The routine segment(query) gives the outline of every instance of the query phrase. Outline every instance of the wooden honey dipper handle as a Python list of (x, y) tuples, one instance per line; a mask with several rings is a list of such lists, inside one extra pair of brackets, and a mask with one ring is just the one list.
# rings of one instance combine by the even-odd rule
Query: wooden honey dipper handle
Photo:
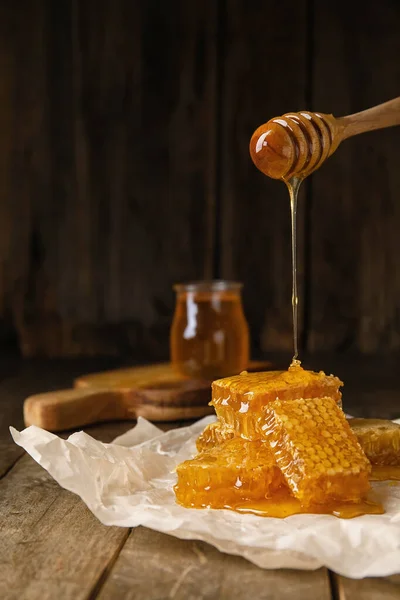
[(280, 117), (274, 118), (259, 127), (254, 133), (250, 141), (250, 154), (254, 163), (261, 172), (270, 177), (287, 181), (295, 177), (301, 180), (308, 176), (322, 165), (328, 157), (332, 155), (343, 140), (358, 134), (391, 126), (400, 125), (400, 96), (390, 101), (358, 113), (338, 118), (332, 115), (315, 112), (305, 111), (294, 113), (287, 113)]
[(337, 119), (339, 127), (341, 131), (341, 141), (350, 137), (366, 132), (393, 126), (400, 125), (400, 97), (360, 112)]

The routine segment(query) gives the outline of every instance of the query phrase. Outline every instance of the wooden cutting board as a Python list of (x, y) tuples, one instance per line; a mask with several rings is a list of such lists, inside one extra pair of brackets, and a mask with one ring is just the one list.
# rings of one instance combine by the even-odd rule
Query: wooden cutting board
[[(141, 416), (152, 421), (172, 421), (199, 418), (213, 412), (212, 407), (208, 406), (211, 399), (211, 382), (204, 380), (194, 380), (182, 377), (176, 374), (169, 362), (154, 365), (116, 370), (80, 376), (74, 383), (74, 388), (34, 395), (26, 399), (24, 405), (24, 419), (26, 426), (33, 425), (52, 431), (61, 431), (99, 422), (118, 420), (134, 420)], [(258, 371), (272, 369), (271, 362), (253, 362), (248, 365), (248, 371)]]

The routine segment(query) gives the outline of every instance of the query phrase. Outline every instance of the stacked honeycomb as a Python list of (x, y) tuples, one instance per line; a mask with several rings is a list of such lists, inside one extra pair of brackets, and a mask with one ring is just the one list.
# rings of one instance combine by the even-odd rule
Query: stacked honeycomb
[(200, 452), (198, 456), (181, 464), (178, 469), (178, 482), (175, 489), (176, 495), (180, 503), (190, 507), (212, 506), (216, 508), (233, 505), (244, 500), (257, 500), (271, 496), (285, 484), (283, 476), (280, 470), (276, 465), (273, 453), (267, 443), (260, 441), (250, 442), (237, 437), (233, 437), (206, 451)]
[[(212, 401), (219, 420), (205, 428), (197, 441), (198, 454), (194, 459), (186, 461), (177, 467), (178, 480), (175, 489), (177, 501), (188, 507), (234, 508), (244, 502), (258, 502), (281, 497), (290, 497), (302, 507), (307, 511), (339, 503), (360, 503), (368, 491), (371, 466), (354, 432), (347, 422), (341, 407), (340, 380), (336, 377), (304, 370), (298, 365), (287, 370), (263, 373), (246, 373), (214, 382)], [(396, 445), (400, 438), (391, 433), (392, 447)]]
[(243, 438), (252, 440), (259, 439), (261, 435), (259, 421), (263, 419), (265, 406), (275, 400), (330, 397), (341, 406), (341, 393), (339, 389), (343, 384), (337, 377), (325, 375), (322, 371), (318, 373), (305, 370), (298, 366), (294, 366), (285, 371), (274, 371), (258, 373), (250, 373), (244, 372), (239, 375), (218, 380), (212, 383), (212, 402), (218, 418), (224, 427), (232, 429)]

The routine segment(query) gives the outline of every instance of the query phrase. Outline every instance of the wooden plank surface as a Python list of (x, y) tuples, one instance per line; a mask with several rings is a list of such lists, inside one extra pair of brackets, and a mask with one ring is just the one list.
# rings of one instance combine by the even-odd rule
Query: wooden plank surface
[(1, 3), (0, 22), (5, 31), (2, 43), (0, 113), (5, 125), (0, 142), (0, 154), (7, 168), (0, 173), (1, 206), (0, 277), (0, 317), (17, 328), (24, 355), (68, 355), (117, 354), (131, 350), (154, 359), (167, 358), (168, 335), (174, 304), (172, 284), (181, 280), (210, 277), (214, 242), (215, 134), (215, 3), (211, 0), (166, 2), (118, 0), (111, 2), (64, 0), (55, 3), (40, 0), (23, 4), (24, 9), (11, 3)]
[[(206, 0), (162, 2), (156, 0), (75, 1), (0, 2), (0, 162), (0, 347), (19, 349), (26, 354), (74, 355), (134, 352), (137, 358), (167, 358), (169, 327), (174, 305), (171, 284), (177, 280), (221, 275), (245, 281), (245, 303), (255, 349), (291, 351), (289, 213), (285, 186), (262, 176), (251, 163), (247, 143), (254, 128), (270, 117), (304, 107), (343, 115), (398, 95), (400, 41), (398, 36), (399, 2), (383, 0), (378, 11), (373, 0), (365, 1), (361, 12), (354, 3), (296, 2), (284, 20), (279, 2)], [(400, 204), (397, 199), (400, 184), (398, 128), (363, 135), (345, 142), (323, 168), (312, 176), (310, 211), (304, 197), (300, 204), (300, 280), (309, 350), (388, 352), (400, 349), (400, 319), (397, 302), (400, 292), (400, 277), (396, 262), (399, 251)]]
[[(222, 245), (221, 270), (223, 277), (244, 281), (245, 310), (250, 324), (253, 344), (256, 349), (292, 352), (291, 273), (290, 219), (289, 196), (285, 185), (262, 175), (251, 162), (248, 149), (250, 138), (256, 128), (274, 116), (304, 108), (306, 100), (307, 1), (301, 0), (290, 6), (290, 18), (283, 18), (281, 5), (276, 2), (233, 0), (226, 4), (222, 45), (223, 67), (221, 97), (221, 201)], [(302, 270), (304, 203), (302, 193), (299, 212), (299, 290), (303, 290), (303, 274)]]
[(38, 465), (29, 457), (23, 457), (0, 483), (0, 560), (1, 564), (0, 597), (5, 600), (24, 599), (50, 599), (57, 598), (76, 600), (87, 598), (118, 553), (130, 530), (122, 528), (103, 526), (90, 512), (78, 497), (64, 490)]
[(33, 280), (40, 276), (42, 260), (36, 209), (50, 188), (49, 178), (47, 136), (47, 117), (48, 111), (46, 82), (45, 13), (44, 0), (36, 2), (25, 1), (19, 6), (5, 2), (0, 3), (0, 31), (1, 45), (0, 76), (1, 80), (0, 105), (1, 122), (0, 155), (2, 167), (0, 171), (0, 218), (1, 226), (0, 259), (0, 336), (7, 348), (9, 342), (9, 330), (19, 331), (22, 325), (22, 319), (30, 319), (31, 303), (25, 301), (32, 292)]
[[(309, 226), (311, 237), (310, 260), (310, 303), (308, 307), (310, 323), (309, 349), (313, 351), (329, 349), (343, 351), (357, 348), (365, 352), (374, 352), (379, 349), (386, 353), (400, 348), (400, 322), (398, 306), (400, 291), (400, 272), (396, 264), (400, 248), (399, 236), (400, 218), (399, 128), (393, 128), (358, 136), (344, 142), (324, 166), (312, 176), (312, 208)], [(398, 58), (400, 51), (398, 28), (400, 17), (400, 3), (389, 0), (381, 1), (378, 12), (372, 0), (365, 1), (361, 11), (356, 4), (341, 0), (334, 3), (314, 3), (314, 64), (312, 109), (340, 116), (354, 113), (399, 95), (400, 65)]]
[[(20, 430), (24, 428), (23, 415), (23, 402), (29, 395), (70, 387), (73, 383), (74, 379), (83, 374), (123, 366), (123, 362), (117, 362), (114, 358), (102, 359), (94, 359), (62, 360), (45, 361), (47, 360), (5, 361), (0, 372), (0, 480), (23, 454), (23, 450), (14, 443), (9, 432), (10, 425)], [(135, 421), (108, 423), (105, 427), (97, 424), (83, 428), (92, 436), (105, 442), (109, 442), (135, 425)], [(68, 436), (71, 432), (65, 431), (60, 434), (64, 437)], [(159, 423), (160, 428), (169, 426), (167, 424)], [(130, 365), (129, 361), (126, 365)]]
[[(9, 432), (9, 425), (13, 426), (20, 430), (24, 428), (23, 417), (23, 403), (26, 397), (40, 392), (60, 389), (71, 386), (75, 377), (87, 372), (116, 367), (115, 359), (105, 359), (87, 360), (81, 359), (77, 361), (38, 361), (4, 360), (0, 373), (0, 478), (7, 472), (23, 453), (23, 450), (14, 444)], [(103, 441), (109, 441), (130, 427), (131, 423), (121, 424), (116, 423), (115, 426), (106, 429), (106, 434), (113, 437)], [(100, 431), (93, 428), (95, 432)]]
[(383, 578), (366, 578), (362, 580), (353, 580), (339, 576), (336, 578), (337, 582), (338, 600), (397, 600), (400, 596), (400, 574)]
[(398, 375), (398, 368), (400, 357), (397, 353), (390, 356), (380, 355), (353, 355), (349, 357), (337, 355), (320, 354), (306, 356), (303, 364), (306, 369), (320, 370), (337, 375), (344, 382), (343, 393), (343, 407), (346, 412), (354, 416), (362, 417), (394, 419), (400, 417), (400, 381)]
[[(29, 456), (25, 456), (0, 480), (0, 598), (7, 600), (45, 598), (94, 598), (98, 596), (103, 600), (114, 598), (183, 598), (232, 599), (249, 598), (331, 598), (326, 570), (311, 572), (287, 571), (264, 571), (239, 558), (226, 555), (203, 543), (180, 540), (142, 528), (133, 531), (127, 540), (128, 530), (103, 527), (91, 514), (77, 497), (63, 490)], [(12, 423), (17, 426), (25, 390), (36, 391), (65, 384), (84, 372), (114, 366), (96, 361), (27, 361), (24, 365), (9, 367), (9, 378), (0, 383), (0, 395), (2, 422), (5, 430), (9, 423), (7, 415), (15, 414)], [(367, 600), (378, 597), (390, 600), (398, 595), (398, 577), (372, 579), (366, 583), (339, 578), (340, 600)], [(382, 410), (395, 410), (395, 380), (385, 376), (383, 359), (364, 363), (365, 370), (361, 372), (371, 393), (379, 394), (389, 381), (392, 386), (393, 405), (383, 407), (381, 399), (368, 407), (378, 417)], [(332, 366), (341, 376), (353, 374), (353, 402), (358, 400), (356, 381), (360, 381), (360, 363), (335, 363), (330, 357), (310, 359), (320, 366)], [(134, 423), (114, 423), (86, 428), (93, 437), (108, 442), (128, 429)]]
[(140, 527), (131, 533), (99, 595), (99, 600), (112, 600), (116, 598), (123, 598), (127, 600), (154, 600), (162, 598), (170, 598), (174, 600), (245, 600), (249, 598), (256, 598), (260, 600), (293, 600), (308, 600), (313, 597), (322, 600), (330, 600), (331, 596), (328, 578), (326, 570), (306, 571), (278, 570), (274, 571), (262, 570), (241, 558), (221, 553), (210, 545), (201, 542), (179, 540), (169, 536)]

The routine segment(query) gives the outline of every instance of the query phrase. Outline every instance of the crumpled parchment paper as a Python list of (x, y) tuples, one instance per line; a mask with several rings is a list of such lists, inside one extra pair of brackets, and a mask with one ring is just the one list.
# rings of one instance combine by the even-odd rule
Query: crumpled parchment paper
[(372, 484), (379, 500), (385, 505), (385, 515), (369, 515), (346, 520), (326, 515), (297, 515), (282, 519), (268, 518), (236, 513), (228, 510), (186, 509), (176, 504), (173, 489), (176, 478), (174, 471), (176, 464), (196, 454), (195, 441), (202, 429), (215, 417), (207, 417), (190, 426), (165, 433), (141, 417), (135, 427), (109, 445), (99, 442), (83, 432), (75, 433), (66, 440), (32, 425), (21, 432), (10, 428), (14, 441), (28, 452), (62, 487), (79, 495), (96, 517), (104, 524), (128, 527), (142, 525), (180, 538), (204, 540), (224, 552), (242, 556), (261, 567), (270, 569), (281, 568), (314, 569), (325, 566), (340, 574), (354, 578), (389, 575), (400, 572), (400, 482), (383, 482)]

